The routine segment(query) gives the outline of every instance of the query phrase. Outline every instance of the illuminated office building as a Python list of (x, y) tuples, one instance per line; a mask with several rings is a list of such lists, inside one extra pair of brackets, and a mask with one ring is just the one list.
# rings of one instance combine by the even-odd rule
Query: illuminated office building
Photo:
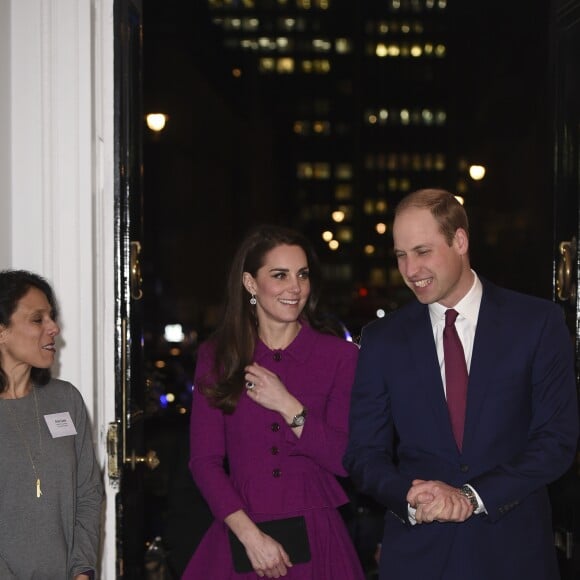
[(390, 254), (393, 205), (405, 194), (422, 186), (439, 186), (462, 191), (460, 154), (453, 149), (453, 92), (450, 88), (449, 17), (446, 0), (392, 0), (378, 1), (296, 0), (208, 0), (211, 19), (220, 32), (233, 77), (240, 83), (258, 83), (260, 101), (271, 117), (278, 203), (296, 217), (293, 225), (315, 240), (332, 287), (333, 306), (340, 314), (352, 300), (351, 292), (358, 292), (367, 307), (383, 304), (387, 309), (395, 304), (400, 281)]

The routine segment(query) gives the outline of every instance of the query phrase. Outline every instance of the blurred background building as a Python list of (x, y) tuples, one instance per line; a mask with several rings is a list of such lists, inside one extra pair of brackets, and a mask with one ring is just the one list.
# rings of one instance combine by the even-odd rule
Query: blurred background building
[[(161, 425), (149, 433), (165, 442), (171, 465), (181, 476), (152, 474), (150, 489), (166, 518), (150, 524), (171, 541), (195, 514), (166, 503), (178, 500), (169, 486), (181, 480), (183, 497), (197, 497), (186, 470), (187, 445), (179, 456), (174, 442), (186, 438), (196, 346), (216, 327), (226, 272), (238, 241), (251, 226), (262, 222), (279, 223), (302, 230), (315, 244), (325, 273), (324, 305), (357, 339), (364, 324), (398, 307), (412, 296), (401, 282), (392, 253), (391, 231), (394, 208), (403, 195), (422, 187), (443, 187), (462, 197), (472, 221), (472, 262), (478, 273), (508, 287), (550, 298), (552, 290), (552, 197), (550, 193), (551, 158), (549, 82), (549, 2), (413, 0), (356, 1), (320, 0), (199, 0), (190, 4), (193, 15), (185, 15), (182, 2), (144, 0), (144, 111), (164, 115), (164, 129), (146, 132), (144, 146), (144, 241), (143, 245), (145, 350), (150, 399), (149, 416)], [(372, 507), (358, 497), (354, 508), (370, 520), (360, 534), (373, 533)], [(191, 546), (175, 547), (173, 553), (178, 569)], [(151, 446), (163, 450), (163, 441)], [(369, 546), (361, 547), (369, 559)]]

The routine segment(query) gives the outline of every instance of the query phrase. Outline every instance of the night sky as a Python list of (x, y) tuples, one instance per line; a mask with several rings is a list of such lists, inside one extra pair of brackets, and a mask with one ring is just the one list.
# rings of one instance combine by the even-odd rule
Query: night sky
[[(212, 24), (204, 1), (193, 1), (193, 17), (183, 11), (183, 3), (177, 0), (144, 0), (144, 111), (166, 112), (170, 118), (167, 128), (160, 136), (145, 135), (144, 153), (145, 203), (144, 274), (150, 288), (151, 324), (179, 321), (197, 329), (214, 324), (229, 261), (240, 238), (251, 224), (261, 221), (293, 222), (291, 215), (285, 216), (274, 192), (268, 126), (251, 125), (236, 103), (236, 87), (227, 57), (221, 45), (219, 32)], [(449, 3), (453, 34), (448, 50), (454, 59), (448, 87), (464, 122), (453, 146), (489, 166), (489, 172), (472, 203), (472, 263), (478, 272), (505, 286), (550, 297), (552, 268), (551, 179), (552, 146), (551, 119), (552, 112), (549, 43), (549, 2), (545, 0), (490, 0), (483, 2), (460, 0)], [(251, 195), (239, 196), (240, 183)]]

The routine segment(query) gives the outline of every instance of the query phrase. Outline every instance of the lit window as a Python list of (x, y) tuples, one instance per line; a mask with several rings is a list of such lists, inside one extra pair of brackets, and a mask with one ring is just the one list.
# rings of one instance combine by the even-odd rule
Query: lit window
[(337, 165), (335, 169), (335, 177), (340, 180), (348, 180), (352, 179), (352, 165), (348, 163), (343, 163)]
[(421, 56), (422, 54), (422, 50), (421, 46), (417, 45), (413, 45), (411, 48), (411, 55), (412, 57), (417, 58)]
[(339, 38), (335, 40), (335, 49), (337, 53), (342, 54), (349, 53), (352, 49), (350, 40), (346, 38)]
[(421, 114), (423, 121), (426, 125), (431, 125), (433, 122), (434, 115), (433, 114), (429, 109), (423, 109), (421, 113)]
[(288, 47), (289, 43), (288, 38), (284, 37), (279, 37), (276, 39), (276, 43), (279, 49), (283, 49), (282, 50)]
[(444, 111), (437, 111), (436, 116), (436, 122), (438, 125), (442, 125), (446, 123), (446, 112)]
[(332, 47), (332, 46), (331, 42), (325, 39), (321, 39), (317, 38), (318, 39), (313, 39), (312, 42), (313, 48), (315, 52), (329, 52)]
[(315, 72), (319, 73), (324, 74), (328, 73), (330, 70), (330, 61), (326, 59), (318, 59), (314, 61), (314, 68)]
[(389, 27), (387, 23), (383, 22), (380, 22), (378, 26), (378, 32), (383, 35), (388, 33), (389, 31)]
[(376, 201), (376, 212), (378, 213), (385, 214), (388, 208), (387, 202), (384, 199), (380, 199)]
[(372, 114), (371, 113), (368, 117), (368, 123), (372, 125), (377, 123), (377, 119), (376, 115)]
[(247, 18), (249, 19), (244, 19), (243, 24), (243, 29), (246, 30), (256, 30), (259, 26), (259, 20), (256, 18)]
[(368, 215), (372, 215), (374, 212), (375, 207), (374, 206), (374, 201), (370, 199), (366, 199), (363, 205), (363, 209), (364, 213)]
[(337, 240), (333, 239), (328, 244), (329, 248), (334, 251), (338, 249), (339, 245), (339, 243)]
[(297, 134), (307, 134), (307, 124), (303, 121), (295, 121), (293, 127), (293, 131)]
[(260, 72), (273, 72), (275, 68), (275, 62), (273, 58), (261, 58), (259, 61), (259, 68)]
[(398, 57), (400, 54), (400, 48), (399, 46), (395, 44), (390, 44), (387, 50), (388, 55), (392, 57)]
[(314, 164), (314, 178), (320, 180), (324, 179), (329, 179), (331, 174), (330, 169), (330, 163), (324, 163), (320, 162)]
[(313, 66), (312, 61), (308, 60), (304, 60), (301, 64), (303, 72), (307, 73), (311, 73), (313, 70)]
[(311, 1), (309, 0), (296, 0), (296, 4), (299, 9), (311, 10)]
[(375, 229), (378, 234), (381, 235), (385, 234), (387, 230), (387, 226), (386, 224), (382, 222), (378, 222), (375, 226)]
[(352, 185), (348, 184), (338, 184), (335, 189), (335, 199), (340, 201), (341, 200), (348, 200), (352, 199)]
[(334, 237), (334, 236), (331, 230), (327, 230), (322, 233), (322, 239), (326, 242), (327, 242), (331, 241)]
[(260, 48), (265, 49), (269, 48), (270, 44), (270, 39), (266, 37), (262, 37), (258, 39), (258, 44)]
[(296, 21), (295, 19), (291, 18), (286, 18), (281, 21), (282, 25), (281, 27), (287, 30), (291, 30), (295, 27)]
[(367, 255), (372, 255), (374, 254), (376, 250), (375, 246), (371, 244), (367, 244), (364, 248), (364, 253)]
[(346, 227), (345, 226), (337, 228), (336, 237), (339, 241), (344, 243), (348, 243), (352, 242), (353, 238), (353, 231), (351, 227)]
[(404, 34), (408, 34), (410, 31), (410, 27), (409, 25), (404, 23), (404, 24), (401, 25), (401, 32)]
[(277, 72), (281, 74), (288, 74), (294, 72), (294, 59), (290, 57), (286, 57), (278, 59), (277, 64)]
[(425, 43), (423, 50), (424, 50), (424, 54), (430, 56), (432, 55), (434, 51), (434, 47), (432, 44), (428, 43), (426, 45)]
[(444, 155), (440, 154), (437, 154), (435, 158), (435, 169), (441, 171), (445, 169), (445, 159)]
[(438, 7), (442, 10), (444, 10), (445, 9), (447, 5), (447, 1), (445, 0), (438, 0)]
[(326, 121), (315, 121), (313, 124), (313, 131), (318, 134), (322, 134), (327, 135), (330, 133), (330, 123)]
[(404, 109), (400, 111), (400, 119), (402, 124), (404, 125), (408, 125), (410, 120), (410, 115), (408, 109)]
[(440, 58), (444, 57), (446, 53), (446, 49), (445, 45), (441, 44), (437, 44), (435, 48), (435, 55)]
[(381, 58), (385, 57), (388, 55), (388, 51), (386, 45), (382, 43), (378, 43), (376, 47), (375, 52), (376, 55)]
[(407, 178), (403, 178), (400, 182), (400, 189), (403, 191), (409, 191), (411, 187), (411, 183), (409, 179)]
[(313, 170), (312, 164), (308, 163), (299, 163), (297, 166), (297, 179), (312, 179), (314, 173)]

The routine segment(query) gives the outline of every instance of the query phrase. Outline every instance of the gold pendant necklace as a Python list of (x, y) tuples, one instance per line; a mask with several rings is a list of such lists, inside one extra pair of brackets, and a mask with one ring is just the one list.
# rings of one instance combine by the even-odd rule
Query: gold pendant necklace
[[(36, 497), (40, 498), (42, 494), (41, 486), (41, 482), (28, 441), (24, 434), (21, 426), (16, 415), (15, 411), (9, 403), (8, 408), (23, 442), (27, 450), (35, 478), (36, 493)], [(32, 385), (32, 391), (35, 407), (35, 414), (38, 432), (39, 446), (39, 457), (42, 456), (42, 439), (36, 392), (35, 387)]]

